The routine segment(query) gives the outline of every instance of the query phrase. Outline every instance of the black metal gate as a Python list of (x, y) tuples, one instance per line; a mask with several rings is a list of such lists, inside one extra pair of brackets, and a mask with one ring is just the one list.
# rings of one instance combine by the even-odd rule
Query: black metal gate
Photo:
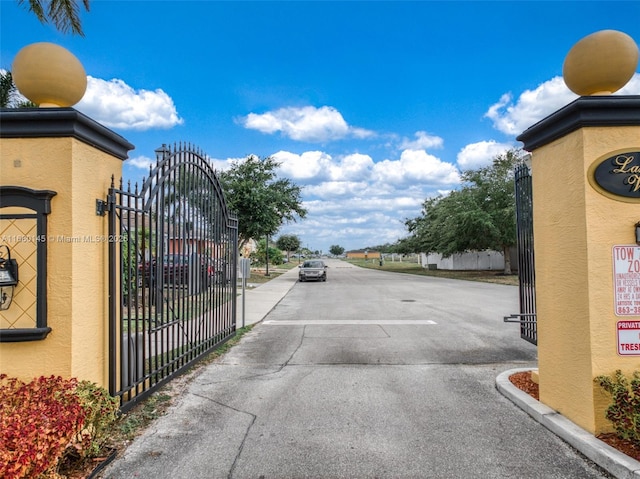
[(532, 180), (530, 170), (526, 164), (522, 163), (516, 167), (515, 174), (518, 256), (520, 313), (504, 318), (505, 322), (520, 322), (521, 338), (537, 345), (536, 299), (535, 292), (535, 269), (533, 235), (533, 213)]
[(236, 314), (237, 218), (228, 211), (221, 186), (205, 155), (190, 145), (179, 144), (172, 149), (164, 145), (156, 151), (157, 161), (139, 190), (138, 185), (116, 188), (113, 182), (108, 194), (110, 262), (109, 274), (110, 314), (109, 360), (110, 364), (110, 393), (121, 398), (122, 409), (126, 410), (235, 334)]

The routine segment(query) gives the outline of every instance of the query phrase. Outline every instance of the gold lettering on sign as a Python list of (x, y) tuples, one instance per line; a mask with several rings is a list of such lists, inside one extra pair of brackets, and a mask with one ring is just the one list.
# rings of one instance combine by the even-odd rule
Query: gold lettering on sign
[(635, 192), (640, 190), (640, 176), (639, 174), (635, 174), (630, 176), (626, 179), (626, 183), (631, 186), (631, 191)]
[(612, 170), (613, 173), (634, 174), (640, 174), (640, 166), (637, 165), (629, 166), (634, 160), (634, 156), (627, 156), (619, 155), (614, 159), (614, 163), (621, 168), (616, 168)]
[(593, 170), (593, 181), (601, 188), (605, 191), (618, 196), (640, 200), (640, 151), (620, 151), (620, 152), (601, 161)]

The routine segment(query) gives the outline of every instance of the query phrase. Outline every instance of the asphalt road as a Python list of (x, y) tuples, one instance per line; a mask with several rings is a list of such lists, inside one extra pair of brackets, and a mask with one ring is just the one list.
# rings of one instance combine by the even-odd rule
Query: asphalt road
[(506, 399), (494, 388), (497, 374), (516, 367), (536, 366), (536, 348), (519, 338), (518, 325), (503, 323), (502, 317), (518, 310), (517, 287), (396, 274), (357, 268), (341, 262), (330, 262), (327, 283), (297, 283), (277, 307), (219, 362), (207, 366), (191, 384), (175, 408), (129, 447), (125, 456), (107, 469), (106, 478), (320, 478), (601, 478), (609, 476)]

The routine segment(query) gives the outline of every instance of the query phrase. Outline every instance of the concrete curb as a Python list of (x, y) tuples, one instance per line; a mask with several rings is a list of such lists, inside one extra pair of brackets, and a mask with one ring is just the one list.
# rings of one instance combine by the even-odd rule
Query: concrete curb
[(600, 440), (554, 410), (536, 400), (526, 393), (518, 388), (509, 381), (509, 376), (517, 372), (530, 371), (532, 368), (521, 368), (505, 371), (496, 377), (496, 387), (500, 393), (526, 412), (534, 419), (580, 452), (585, 456), (614, 476), (620, 479), (640, 479), (640, 462), (631, 458)]

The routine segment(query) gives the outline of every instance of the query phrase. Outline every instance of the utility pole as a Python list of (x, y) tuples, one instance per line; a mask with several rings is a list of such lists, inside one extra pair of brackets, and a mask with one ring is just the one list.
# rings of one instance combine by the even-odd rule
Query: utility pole
[(270, 276), (269, 271), (269, 235), (266, 235), (266, 249), (265, 253), (266, 261), (266, 269), (265, 276), (268, 277)]

